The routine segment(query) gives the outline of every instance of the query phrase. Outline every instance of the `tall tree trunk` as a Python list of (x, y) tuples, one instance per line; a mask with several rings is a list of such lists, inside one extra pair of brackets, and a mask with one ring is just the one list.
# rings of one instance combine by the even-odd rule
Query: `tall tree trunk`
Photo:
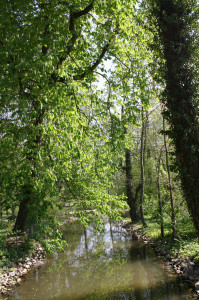
[(144, 226), (146, 227), (147, 225), (144, 217), (143, 206), (144, 199), (145, 183), (145, 176), (144, 172), (145, 162), (145, 157), (146, 139), (146, 120), (144, 120), (144, 110), (142, 106), (142, 121), (141, 138), (141, 146), (140, 157), (141, 175), (141, 186), (140, 203), (140, 214), (143, 225)]
[[(130, 215), (132, 222), (136, 222), (140, 219), (138, 211), (138, 194), (140, 190), (140, 185), (136, 188), (135, 195), (134, 194), (133, 186), (132, 167), (131, 153), (130, 149), (125, 148), (125, 164), (126, 182), (126, 188), (127, 202), (129, 206), (130, 210)], [(122, 105), (121, 114), (122, 120), (124, 117), (124, 108)], [(127, 129), (125, 126), (123, 128), (125, 136), (127, 133)]]
[[(29, 221), (30, 209), (32, 201), (34, 201), (32, 193), (33, 189), (33, 187), (31, 183), (23, 185), (23, 192), (22, 190), (23, 197), (21, 201), (19, 206), (19, 210), (17, 216), (13, 230), (16, 231), (23, 231), (27, 230), (27, 227), (31, 227), (31, 225)], [(28, 152), (26, 155), (26, 160), (29, 161), (32, 167), (30, 175), (30, 182), (35, 176), (35, 170), (37, 166), (35, 158), (35, 152), (39, 147), (41, 143), (42, 137), (42, 133), (41, 129), (39, 129), (35, 139), (34, 139), (33, 143), (29, 142)], [(34, 127), (37, 131), (38, 126), (42, 124), (43, 122), (43, 118), (45, 111), (44, 109), (40, 110), (39, 108), (38, 110), (38, 103), (33, 102), (33, 106), (34, 110), (38, 112), (37, 116), (34, 122)], [(30, 138), (32, 137), (30, 133)]]
[(137, 199), (139, 190), (136, 191), (135, 196), (134, 197), (133, 188), (132, 171), (131, 152), (129, 149), (126, 149), (125, 152), (125, 160), (126, 164), (125, 168), (126, 174), (126, 186), (127, 198), (127, 202), (130, 208), (130, 215), (132, 222), (135, 222), (139, 220), (139, 216), (137, 208), (138, 208)]
[(161, 236), (163, 239), (164, 235), (164, 227), (163, 214), (162, 209), (163, 205), (161, 197), (160, 184), (160, 171), (161, 161), (162, 151), (163, 147), (162, 149), (161, 147), (159, 156), (158, 160), (157, 169), (157, 182), (158, 198), (158, 202), (160, 218), (160, 222)]
[[(148, 197), (149, 195), (149, 201), (151, 198), (151, 196), (153, 188), (152, 185), (153, 185), (152, 174), (151, 168), (148, 169), (148, 173), (147, 175), (150, 189), (149, 192)], [(151, 157), (151, 149), (148, 147), (146, 151), (147, 157), (147, 161), (150, 161)]]
[(165, 120), (163, 116), (163, 127), (164, 143), (166, 159), (166, 166), (167, 170), (168, 182), (170, 197), (171, 214), (172, 230), (173, 238), (177, 237), (176, 236), (176, 224), (175, 211), (173, 198), (173, 194), (171, 178), (169, 163), (168, 151), (166, 138), (165, 129)]
[(199, 130), (198, 111), (197, 80), (194, 78), (193, 63), (192, 59), (194, 55), (196, 40), (194, 36), (194, 28), (197, 28), (197, 1), (155, 0), (151, 2), (152, 13), (156, 20), (156, 24), (159, 35), (159, 40), (162, 45), (162, 55), (165, 61), (164, 70), (163, 74), (166, 82), (166, 88), (164, 94), (164, 102), (166, 106), (165, 116), (171, 125), (170, 136), (173, 139), (175, 147), (176, 160), (179, 168), (179, 172), (186, 201), (194, 222), (195, 227), (199, 234)]

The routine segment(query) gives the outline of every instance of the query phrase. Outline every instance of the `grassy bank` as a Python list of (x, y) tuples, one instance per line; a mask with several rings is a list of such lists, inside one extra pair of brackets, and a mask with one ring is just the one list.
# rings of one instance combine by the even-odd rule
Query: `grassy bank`
[(188, 257), (194, 262), (199, 265), (199, 247), (198, 236), (194, 228), (192, 220), (190, 220), (190, 217), (179, 216), (177, 220), (177, 233), (176, 238), (173, 238), (172, 235), (171, 221), (169, 217), (164, 219), (164, 237), (161, 237), (161, 233), (160, 226), (157, 220), (156, 220), (150, 215), (145, 217), (148, 226), (144, 229), (140, 222), (139, 225), (142, 229), (146, 237), (150, 238), (155, 241), (160, 241), (164, 244), (169, 245), (170, 251), (171, 254), (178, 257)]

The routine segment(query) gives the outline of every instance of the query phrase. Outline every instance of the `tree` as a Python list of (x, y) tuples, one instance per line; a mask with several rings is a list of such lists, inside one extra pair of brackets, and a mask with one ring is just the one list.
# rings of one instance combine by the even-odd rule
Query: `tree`
[(198, 38), (198, 26), (197, 1), (186, 1), (163, 0), (150, 2), (152, 16), (157, 31), (155, 47), (160, 49), (165, 62), (161, 64), (161, 71), (166, 84), (165, 90), (163, 94), (162, 100), (166, 107), (164, 114), (170, 125), (170, 129), (169, 136), (174, 140), (176, 160), (179, 170), (183, 188), (187, 204), (197, 230), (199, 233), (199, 178), (198, 174), (199, 166), (199, 134), (198, 111), (197, 80), (196, 74), (194, 67), (197, 63), (196, 46)]
[(134, 193), (133, 186), (132, 165), (132, 162), (131, 155), (132, 157), (131, 150), (129, 149), (125, 149), (125, 164), (126, 182), (126, 190), (127, 202), (129, 206), (130, 210), (130, 215), (132, 222), (135, 222), (139, 220), (140, 219), (138, 211), (138, 196), (141, 186), (142, 185), (138, 185)]
[[(60, 203), (66, 183), (70, 185), (79, 174), (92, 178), (93, 189), (84, 187), (85, 193), (89, 203), (93, 201), (95, 187), (99, 186), (94, 166), (97, 160), (100, 171), (103, 167), (102, 159), (94, 159), (96, 153), (95, 140), (99, 148), (100, 132), (93, 124), (95, 116), (87, 123), (88, 116), (85, 111), (91, 103), (98, 103), (100, 97), (92, 92), (92, 84), (96, 79), (95, 72), (104, 58), (108, 60), (108, 52), (113, 51), (114, 39), (119, 33), (119, 20), (121, 27), (125, 21), (128, 9), (131, 5), (131, 1), (127, 1), (125, 10), (118, 1), (81, 1), (59, 1), (33, 0), (28, 2), (18, 1), (1, 1), (0, 7), (1, 13), (0, 19), (1, 69), (0, 73), (1, 83), (0, 105), (1, 109), (1, 140), (2, 152), (1, 167), (7, 166), (1, 177), (2, 189), (2, 209), (8, 209), (15, 205), (19, 207), (14, 229), (23, 231), (32, 224), (36, 224), (49, 218), (49, 210), (54, 210)], [(107, 205), (110, 199), (106, 196), (105, 210), (111, 212)], [(101, 149), (105, 149), (106, 142), (99, 149), (104, 153)], [(91, 164), (89, 170), (88, 160)], [(94, 139), (90, 138), (94, 133)], [(111, 174), (109, 170), (107, 177)], [(90, 177), (87, 172), (91, 172)]]
[(141, 184), (140, 203), (140, 214), (143, 225), (144, 226), (146, 227), (147, 225), (144, 217), (143, 206), (144, 199), (145, 185), (145, 159), (146, 141), (146, 140), (147, 120), (147, 114), (146, 112), (146, 117), (144, 120), (144, 110), (142, 107), (142, 117), (141, 136), (141, 140), (140, 159), (141, 177)]
[(157, 164), (157, 182), (158, 198), (158, 205), (160, 217), (160, 222), (161, 236), (163, 239), (164, 235), (164, 226), (163, 213), (163, 209), (162, 211), (163, 205), (161, 196), (160, 179), (160, 171), (161, 159), (163, 146), (160, 150), (160, 151)]

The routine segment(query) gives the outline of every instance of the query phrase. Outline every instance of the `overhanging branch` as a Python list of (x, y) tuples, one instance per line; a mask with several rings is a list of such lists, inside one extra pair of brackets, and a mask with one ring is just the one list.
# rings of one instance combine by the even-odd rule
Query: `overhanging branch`
[[(69, 29), (72, 34), (71, 41), (70, 39), (69, 45), (66, 50), (65, 55), (60, 57), (57, 66), (57, 70), (59, 67), (59, 66), (63, 64), (63, 63), (66, 59), (68, 55), (70, 55), (71, 52), (75, 44), (78, 37), (77, 33), (75, 30), (75, 21), (76, 19), (89, 13), (93, 7), (94, 3), (94, 1), (93, 1), (84, 9), (79, 11), (73, 12), (71, 8), (70, 12)], [(65, 5), (66, 5), (66, 3), (60, 2), (60, 4)]]
[(108, 50), (110, 44), (108, 42), (103, 48), (101, 53), (95, 62), (86, 70), (83, 73), (75, 75), (73, 78), (74, 80), (78, 80), (82, 79), (88, 74), (91, 72), (93, 72), (98, 66), (101, 62), (105, 55)]
[(72, 14), (74, 19), (76, 19), (89, 13), (93, 7), (94, 3), (95, 0), (93, 1), (84, 9), (80, 11), (74, 12)]

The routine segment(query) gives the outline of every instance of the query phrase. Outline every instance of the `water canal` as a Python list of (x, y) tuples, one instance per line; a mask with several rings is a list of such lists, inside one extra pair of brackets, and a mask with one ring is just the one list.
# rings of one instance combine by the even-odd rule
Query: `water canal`
[(8, 299), (27, 300), (47, 300), (51, 299), (64, 300), (69, 299), (73, 300), (88, 299), (115, 299), (152, 300), (170, 299), (174, 300), (181, 299), (195, 299), (189, 288), (184, 286), (166, 265), (155, 257), (153, 249), (148, 246), (136, 241), (132, 241), (131, 236), (118, 224), (110, 221), (105, 224), (103, 233), (96, 232), (92, 226), (84, 230), (76, 223), (66, 225), (63, 229), (64, 237), (68, 243), (68, 247), (65, 253), (54, 253), (53, 257), (48, 257), (44, 266), (32, 271), (27, 275), (26, 279), (20, 286), (15, 289)]

